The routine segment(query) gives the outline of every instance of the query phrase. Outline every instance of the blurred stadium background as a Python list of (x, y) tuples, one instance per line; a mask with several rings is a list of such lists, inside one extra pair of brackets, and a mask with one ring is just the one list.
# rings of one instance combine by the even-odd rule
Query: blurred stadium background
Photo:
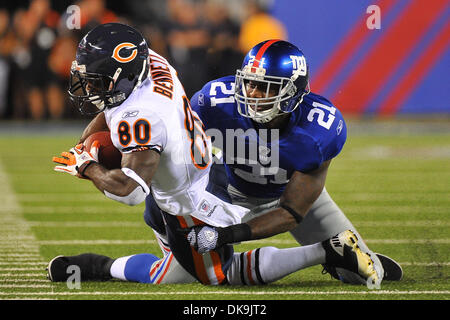
[[(72, 1), (62, 0), (18, 0), (2, 2), (0, 9), (0, 119), (73, 119), (80, 116), (68, 105), (65, 93), (70, 65), (78, 42), (85, 33), (97, 24), (116, 21), (130, 24), (141, 30), (154, 50), (166, 57), (177, 68), (189, 97), (206, 82), (224, 75), (233, 74), (235, 69), (240, 66), (243, 54), (256, 43), (266, 38), (281, 38), (291, 41), (304, 51), (310, 66), (312, 90), (330, 98), (344, 113), (366, 117), (391, 116), (448, 117), (450, 96), (448, 70), (450, 64), (448, 49), (450, 34), (448, 0), (434, 0), (429, 2), (402, 0), (368, 0), (353, 2), (331, 1), (241, 0), (139, 0), (121, 1), (87, 0)], [(76, 19), (70, 7), (73, 3), (80, 8), (79, 30), (67, 28)], [(379, 20), (375, 15), (379, 9)]]
[[(449, 299), (450, 191), (450, 51), (450, 5), (448, 0), (378, 0), (344, 1), (271, 0), (259, 1), (224, 0), (138, 0), (116, 1), (92, 0), (17, 0), (0, 2), (0, 164), (0, 298), (63, 298), (252, 299), (251, 289), (262, 299), (343, 298), (418, 299)], [(236, 72), (247, 49), (267, 38), (286, 38), (303, 50), (309, 62), (312, 91), (326, 96), (344, 113), (349, 125), (349, 138), (341, 156), (335, 160), (327, 181), (327, 188), (368, 241), (369, 245), (402, 261), (406, 272), (403, 283), (387, 286), (387, 291), (375, 295), (325, 279), (317, 269), (281, 280), (278, 287), (224, 289), (178, 286), (158, 289), (118, 283), (86, 286), (79, 292), (46, 282), (43, 269), (47, 260), (57, 254), (76, 254), (86, 250), (117, 256), (146, 251), (160, 252), (150, 232), (142, 223), (140, 206), (127, 211), (98, 194), (92, 185), (52, 173), (51, 157), (72, 146), (89, 120), (71, 107), (66, 95), (69, 70), (78, 42), (85, 33), (97, 24), (116, 21), (133, 25), (142, 32), (153, 49), (164, 56), (176, 67), (189, 97), (209, 80)], [(78, 5), (81, 14), (80, 29), (69, 29), (67, 25), (75, 22), (70, 5)], [(281, 246), (292, 245), (288, 237), (282, 236), (263, 244)], [(240, 248), (246, 250), (255, 244), (247, 244)]]

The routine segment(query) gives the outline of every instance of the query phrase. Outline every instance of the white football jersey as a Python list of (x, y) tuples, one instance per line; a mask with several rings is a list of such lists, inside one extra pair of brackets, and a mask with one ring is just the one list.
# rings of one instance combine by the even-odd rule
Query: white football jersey
[(210, 139), (203, 130), (203, 125), (195, 112), (191, 108), (183, 87), (177, 76), (175, 69), (161, 56), (150, 49), (149, 59), (150, 65), (149, 76), (120, 106), (105, 110), (106, 121), (111, 133), (113, 145), (123, 153), (134, 152), (150, 148), (160, 153), (160, 160), (159, 165), (152, 179), (151, 190), (155, 200), (161, 209), (173, 215), (185, 216), (187, 222), (190, 215), (214, 226), (225, 226), (240, 223), (241, 217), (249, 210), (238, 206), (229, 204), (205, 191), (209, 178), (209, 173), (212, 162), (211, 143)]

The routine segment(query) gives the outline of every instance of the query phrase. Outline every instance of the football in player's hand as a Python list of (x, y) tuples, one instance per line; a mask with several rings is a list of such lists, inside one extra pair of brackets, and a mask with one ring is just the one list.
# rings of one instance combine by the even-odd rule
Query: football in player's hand
[(112, 169), (121, 168), (121, 160), (122, 156), (120, 151), (115, 148), (111, 140), (109, 131), (101, 131), (93, 134), (88, 137), (83, 143), (85, 145), (87, 150), (90, 150), (93, 142), (97, 140), (100, 144), (98, 156), (99, 163), (106, 167), (108, 169)]

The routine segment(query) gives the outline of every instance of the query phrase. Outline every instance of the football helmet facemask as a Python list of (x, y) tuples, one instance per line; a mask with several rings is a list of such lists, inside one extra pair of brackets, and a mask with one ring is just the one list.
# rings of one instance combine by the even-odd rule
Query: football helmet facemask
[(116, 23), (108, 23), (96, 27), (86, 34), (79, 44), (76, 53), (76, 57), (71, 66), (69, 90), (68, 91), (70, 99), (82, 114), (93, 115), (101, 112), (107, 108), (117, 107), (147, 78), (149, 67), (148, 56), (149, 52), (147, 42), (138, 31), (127, 25)]
[[(305, 57), (301, 50), (289, 42), (280, 40), (266, 40), (256, 45), (248, 52), (243, 61), (242, 68), (237, 70), (235, 81), (235, 95), (238, 111), (242, 116), (249, 118), (259, 123), (266, 123), (280, 115), (292, 112), (296, 109), (303, 100), (304, 96), (309, 93), (309, 72)], [(249, 95), (249, 91), (257, 88), (262, 94), (259, 96)]]

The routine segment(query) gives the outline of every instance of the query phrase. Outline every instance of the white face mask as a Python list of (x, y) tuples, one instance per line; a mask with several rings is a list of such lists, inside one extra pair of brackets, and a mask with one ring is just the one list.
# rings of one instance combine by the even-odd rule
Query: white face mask
[[(269, 122), (280, 115), (294, 111), (302, 101), (303, 95), (300, 98), (289, 110), (285, 110), (282, 106), (287, 104), (296, 94), (297, 89), (294, 84), (293, 79), (289, 78), (260, 75), (248, 72), (245, 70), (237, 70), (235, 87), (235, 99), (237, 104), (238, 112), (243, 116), (249, 118), (258, 123), (265, 123)], [(253, 81), (264, 84), (265, 92), (261, 98), (256, 98), (247, 96), (247, 89), (245, 85), (249, 81)]]

